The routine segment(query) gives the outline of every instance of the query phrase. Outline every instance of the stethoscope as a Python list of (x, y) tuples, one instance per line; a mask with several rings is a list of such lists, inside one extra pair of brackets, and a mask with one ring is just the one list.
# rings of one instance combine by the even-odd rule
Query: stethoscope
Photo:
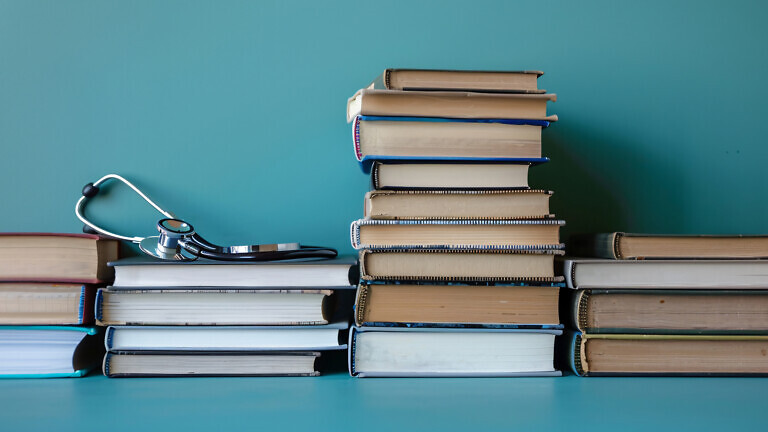
[[(108, 174), (96, 181), (85, 185), (75, 207), (75, 214), (85, 225), (83, 230), (138, 244), (141, 251), (153, 257), (165, 260), (187, 261), (202, 258), (231, 261), (269, 261), (311, 258), (333, 258), (337, 256), (337, 251), (331, 248), (308, 246), (303, 246), (298, 243), (289, 243), (236, 246), (220, 246), (210, 243), (196, 233), (192, 225), (178, 218), (172, 213), (163, 209), (133, 184), (121, 176), (114, 174)], [(99, 186), (111, 179), (118, 180), (129, 187), (155, 209), (165, 217), (156, 223), (159, 236), (141, 237), (128, 237), (111, 232), (94, 224), (84, 216), (84, 210), (87, 203), (99, 193)]]

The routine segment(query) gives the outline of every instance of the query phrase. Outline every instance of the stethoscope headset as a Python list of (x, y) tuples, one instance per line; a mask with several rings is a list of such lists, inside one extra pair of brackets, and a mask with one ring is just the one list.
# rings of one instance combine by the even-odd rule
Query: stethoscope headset
[[(161, 208), (137, 187), (121, 176), (114, 174), (108, 174), (96, 181), (85, 185), (75, 207), (75, 214), (85, 224), (82, 231), (102, 235), (138, 244), (140, 250), (150, 256), (165, 260), (189, 261), (200, 258), (229, 261), (270, 261), (315, 258), (333, 258), (337, 256), (337, 251), (331, 248), (311, 246), (305, 246), (295, 243), (266, 244), (241, 246), (220, 246), (210, 243), (196, 233), (192, 225), (178, 218), (172, 213)], [(99, 195), (99, 186), (111, 179), (117, 180), (128, 186), (156, 210), (165, 217), (157, 222), (158, 235), (147, 237), (128, 237), (111, 232), (96, 225), (84, 216), (84, 210), (88, 201)]]

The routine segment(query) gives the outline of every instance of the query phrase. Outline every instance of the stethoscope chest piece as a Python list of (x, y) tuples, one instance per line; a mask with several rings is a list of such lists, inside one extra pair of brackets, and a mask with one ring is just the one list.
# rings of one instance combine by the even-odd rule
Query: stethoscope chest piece
[(157, 224), (159, 235), (145, 238), (139, 242), (139, 248), (145, 253), (151, 256), (164, 260), (191, 261), (197, 259), (197, 257), (184, 249), (180, 243), (195, 233), (194, 229), (190, 224), (178, 219), (167, 218), (160, 220)]
[(145, 238), (139, 242), (139, 249), (143, 252), (151, 256), (164, 260), (187, 261), (191, 261), (197, 259), (197, 257), (191, 254), (182, 248), (172, 250), (164, 248), (159, 244), (160, 236), (153, 236)]

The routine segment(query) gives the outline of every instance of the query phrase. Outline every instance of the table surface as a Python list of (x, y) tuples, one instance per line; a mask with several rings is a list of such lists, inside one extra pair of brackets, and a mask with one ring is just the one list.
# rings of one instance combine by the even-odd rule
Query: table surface
[(389, 431), (406, 429), (471, 430), (559, 430), (622, 431), (668, 429), (691, 430), (764, 430), (767, 422), (768, 378), (581, 378), (570, 376), (558, 378), (507, 378), (355, 379), (342, 373), (318, 377), (274, 378), (109, 378), (94, 375), (79, 379), (0, 379), (0, 429), (4, 431), (31, 430), (105, 430), (114, 431), (183, 430), (324, 430)]

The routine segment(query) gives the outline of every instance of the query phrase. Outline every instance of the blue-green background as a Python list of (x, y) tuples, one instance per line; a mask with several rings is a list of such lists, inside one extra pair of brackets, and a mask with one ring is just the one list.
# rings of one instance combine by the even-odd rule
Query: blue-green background
[[(767, 8), (764, 2), (383, 1), (313, 2), (271, 1), (231, 2), (1, 1), (0, 10), (0, 231), (80, 231), (72, 210), (82, 185), (112, 171), (125, 175), (216, 243), (300, 242), (332, 245), (349, 254), (348, 225), (362, 214), (362, 201), (369, 182), (356, 165), (344, 110), (346, 99), (387, 67), (545, 70), (539, 86), (559, 95), (549, 109), (562, 119), (544, 132), (544, 152), (553, 162), (532, 171), (532, 185), (554, 190), (553, 209), (568, 222), (565, 233), (613, 230), (668, 233), (766, 233), (768, 151), (765, 101), (768, 97)], [(117, 188), (88, 209), (95, 220), (133, 235), (152, 233), (156, 216), (123, 188)]]
[[(559, 100), (549, 108), (562, 119), (544, 133), (544, 148), (552, 162), (533, 171), (533, 186), (555, 189), (554, 210), (568, 221), (567, 232), (620, 230), (668, 233), (767, 233), (767, 150), (768, 2), (590, 1), (348, 1), (344, 2), (234, 1), (0, 1), (0, 231), (80, 231), (72, 210), (82, 185), (112, 171), (127, 176), (215, 242), (300, 242), (332, 245), (349, 254), (348, 224), (362, 215), (362, 199), (369, 182), (356, 165), (344, 112), (346, 99), (387, 67), (545, 70), (540, 86), (558, 94)], [(581, 424), (587, 430), (764, 429), (767, 386), (760, 379), (589, 379), (359, 380), (333, 375), (316, 379), (212, 379), (112, 380), (94, 376), (78, 380), (0, 382), (0, 417), (5, 430), (185, 429), (190, 430), (276, 428), (288, 430), (392, 430), (435, 427), (441, 430), (571, 430)], [(152, 234), (157, 216), (121, 187), (88, 209), (94, 219), (130, 234)]]

